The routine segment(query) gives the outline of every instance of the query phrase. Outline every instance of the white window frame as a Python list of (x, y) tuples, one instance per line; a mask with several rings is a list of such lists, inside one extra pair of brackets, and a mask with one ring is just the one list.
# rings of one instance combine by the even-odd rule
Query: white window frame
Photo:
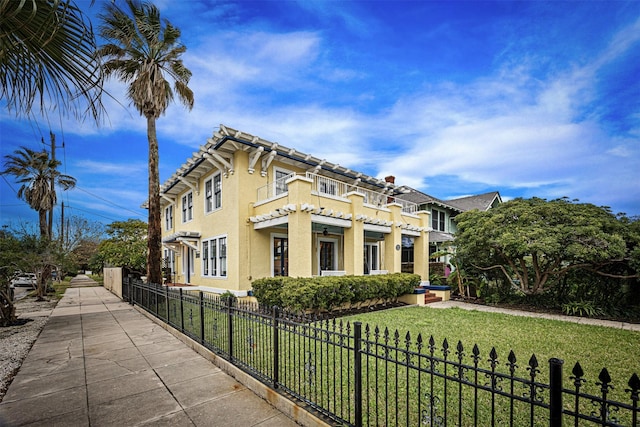
[[(446, 232), (446, 215), (445, 211), (433, 208), (432, 211), (432, 228), (436, 231)], [(437, 225), (437, 227), (433, 227), (435, 221)], [(441, 225), (442, 229), (440, 227)]]
[(182, 208), (182, 223), (190, 222), (193, 218), (193, 193), (194, 192), (190, 191), (181, 198)]
[(201, 273), (202, 277), (209, 278), (228, 278), (228, 239), (226, 234), (202, 240), (202, 254), (203, 258), (201, 264), (202, 264)]
[[(380, 247), (379, 242), (365, 242), (364, 249), (367, 253), (372, 265), (369, 266), (369, 272), (373, 270), (380, 270)], [(375, 251), (375, 256), (373, 255)], [(366, 256), (365, 259), (366, 261)]]
[[(273, 193), (274, 197), (284, 194), (288, 192), (288, 188), (287, 184), (283, 183), (279, 185), (278, 180), (283, 178), (288, 175), (294, 174), (294, 172), (283, 168), (274, 166), (273, 171)], [(278, 173), (282, 173), (283, 175), (282, 177), (278, 178)]]
[[(213, 212), (222, 208), (222, 174), (218, 172), (205, 181), (205, 201), (204, 206), (206, 214)], [(218, 183), (218, 188), (216, 188), (216, 183)]]
[(173, 214), (174, 210), (173, 208), (173, 204), (169, 204), (171, 205), (166, 206), (164, 211), (165, 217), (165, 230), (169, 230), (173, 229), (174, 224), (173, 221), (174, 221)]

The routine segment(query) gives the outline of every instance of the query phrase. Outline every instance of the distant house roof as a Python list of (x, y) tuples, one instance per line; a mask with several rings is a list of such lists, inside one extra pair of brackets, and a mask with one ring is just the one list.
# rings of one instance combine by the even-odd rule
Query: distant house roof
[(500, 194), (496, 191), (477, 195), (448, 200), (447, 203), (458, 208), (462, 211), (467, 211), (477, 209), (481, 211), (486, 211), (493, 207), (497, 203), (502, 203)]
[(497, 203), (502, 203), (499, 192), (491, 192), (479, 195), (468, 196), (449, 200), (442, 200), (412, 188), (407, 187), (409, 191), (396, 197), (418, 204), (430, 204), (455, 211), (458, 213), (476, 209), (483, 211), (490, 209)]
[(407, 187), (408, 192), (401, 194), (396, 197), (418, 204), (433, 204), (441, 207), (450, 209), (459, 212), (463, 212), (463, 210), (447, 201), (442, 200), (429, 195), (413, 188)]

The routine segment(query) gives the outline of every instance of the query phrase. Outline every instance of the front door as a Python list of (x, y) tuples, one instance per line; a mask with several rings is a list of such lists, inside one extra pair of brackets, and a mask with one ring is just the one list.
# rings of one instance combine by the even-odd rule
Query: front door
[(378, 263), (379, 265), (378, 244), (376, 243), (365, 243), (364, 248), (364, 274), (366, 275), (370, 274), (371, 270), (378, 270), (379, 268)]
[(337, 241), (333, 240), (325, 239), (319, 240), (319, 275), (324, 270), (328, 271), (337, 270), (337, 253), (336, 249), (337, 245)]
[(188, 246), (184, 246), (183, 259), (183, 270), (186, 284), (189, 284), (192, 276), (194, 272), (194, 250)]
[(273, 237), (273, 276), (288, 276), (288, 238), (282, 237)]

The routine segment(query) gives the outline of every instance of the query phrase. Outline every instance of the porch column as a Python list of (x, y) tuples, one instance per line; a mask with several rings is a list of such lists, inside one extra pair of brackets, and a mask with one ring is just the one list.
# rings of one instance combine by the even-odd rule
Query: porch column
[(363, 212), (364, 195), (356, 192), (352, 192), (346, 195), (351, 202), (352, 225), (351, 228), (345, 228), (344, 233), (344, 269), (348, 275), (364, 275), (364, 222), (355, 220), (356, 215)]
[(416, 214), (420, 217), (420, 226), (425, 230), (420, 232), (420, 236), (414, 238), (414, 273), (420, 275), (423, 282), (429, 281), (429, 233), (428, 231), (430, 223), (430, 213), (426, 211), (420, 211)]
[(294, 204), (298, 209), (294, 212), (290, 212), (288, 218), (288, 237), (289, 277), (312, 277), (312, 228), (311, 213), (300, 211), (300, 205), (311, 199), (312, 180), (302, 176), (295, 176), (287, 181), (288, 191), (288, 200), (290, 204)]
[(391, 273), (396, 273), (401, 272), (402, 250), (401, 244), (402, 242), (402, 237), (401, 228), (395, 225), (402, 221), (401, 213), (402, 211), (402, 205), (397, 203), (393, 203), (386, 206), (391, 210), (391, 216), (393, 223), (391, 227), (391, 233), (385, 235), (384, 244), (385, 257), (384, 258), (384, 269)]

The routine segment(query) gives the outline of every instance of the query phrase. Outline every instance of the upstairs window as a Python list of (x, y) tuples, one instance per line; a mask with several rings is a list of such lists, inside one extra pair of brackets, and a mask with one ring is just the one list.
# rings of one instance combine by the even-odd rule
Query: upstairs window
[(442, 231), (442, 232), (446, 231), (445, 228), (445, 213), (444, 211), (440, 211), (436, 209), (432, 209), (432, 226), (433, 230), (438, 231)]
[(274, 170), (275, 174), (275, 196), (286, 193), (288, 190), (288, 185), (285, 183), (292, 174), (292, 172), (287, 170), (277, 168)]
[(193, 220), (193, 193), (189, 191), (189, 193), (182, 197), (182, 222), (184, 223)]
[(170, 205), (165, 208), (164, 214), (165, 212), (165, 229), (170, 231), (173, 227), (173, 205)]
[(218, 173), (210, 179), (205, 182), (205, 212), (208, 213), (221, 208), (221, 175), (222, 174)]

